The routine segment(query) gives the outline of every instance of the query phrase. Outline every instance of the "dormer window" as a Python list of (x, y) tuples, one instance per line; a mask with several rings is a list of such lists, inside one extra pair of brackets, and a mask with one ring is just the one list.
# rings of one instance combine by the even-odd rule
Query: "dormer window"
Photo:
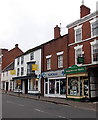
[(82, 39), (82, 26), (78, 26), (74, 28), (75, 32), (75, 42), (80, 42)]

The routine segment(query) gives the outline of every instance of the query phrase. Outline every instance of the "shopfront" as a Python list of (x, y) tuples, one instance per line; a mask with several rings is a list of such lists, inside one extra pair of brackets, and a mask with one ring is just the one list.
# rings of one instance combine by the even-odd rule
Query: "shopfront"
[(45, 72), (43, 73), (44, 81), (44, 96), (53, 97), (59, 97), (66, 98), (66, 78), (64, 74), (64, 70), (59, 70), (57, 71)]
[(77, 65), (73, 65), (73, 66), (67, 69), (65, 69), (65, 73), (67, 76), (67, 98), (80, 99), (89, 98), (89, 84), (88, 73), (86, 72), (86, 68), (84, 67), (78, 67)]

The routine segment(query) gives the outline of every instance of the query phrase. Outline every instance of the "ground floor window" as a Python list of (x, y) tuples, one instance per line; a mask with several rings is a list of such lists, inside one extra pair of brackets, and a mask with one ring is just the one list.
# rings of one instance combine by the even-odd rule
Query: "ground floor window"
[(51, 94), (49, 95), (53, 94), (64, 95), (66, 94), (66, 79), (45, 79), (45, 94)]
[(30, 79), (29, 82), (29, 90), (38, 90), (38, 79), (36, 78), (32, 78), (34, 79)]
[(15, 89), (21, 89), (21, 80), (16, 80), (16, 84)]
[(68, 95), (77, 96), (89, 96), (89, 90), (88, 77), (84, 77), (86, 76), (82, 77), (81, 76), (79, 77), (68, 77)]

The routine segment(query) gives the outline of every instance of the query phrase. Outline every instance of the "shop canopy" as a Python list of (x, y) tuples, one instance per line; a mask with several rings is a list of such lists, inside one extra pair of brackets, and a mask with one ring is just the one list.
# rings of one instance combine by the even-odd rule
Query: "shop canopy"
[(86, 67), (82, 67), (75, 65), (74, 65), (70, 67), (69, 68), (64, 70), (64, 74), (68, 74), (79, 73), (86, 72)]

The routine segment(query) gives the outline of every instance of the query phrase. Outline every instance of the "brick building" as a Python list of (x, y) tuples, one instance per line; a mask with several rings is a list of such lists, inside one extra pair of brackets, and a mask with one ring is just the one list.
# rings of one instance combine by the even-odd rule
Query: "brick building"
[(90, 13), (90, 8), (89, 8), (83, 4), (83, 5), (80, 6), (80, 19), (75, 21), (68, 25), (67, 24), (69, 38), (68, 41), (68, 56), (69, 54), (68, 63), (68, 69), (65, 69), (65, 73), (67, 76), (67, 98), (81, 99), (86, 98), (90, 99), (93, 98), (97, 98), (98, 96), (98, 58), (98, 11), (93, 12), (95, 13)]
[(54, 29), (54, 39), (42, 45), (42, 77), (43, 75), (42, 83), (41, 87), (42, 87), (41, 91), (44, 96), (57, 97), (66, 97), (66, 78), (64, 74), (64, 69), (67, 68), (67, 42), (68, 36), (67, 34), (63, 36), (60, 35), (60, 29), (57, 24), (56, 27)]
[(9, 50), (7, 49), (0, 49), (0, 89), (1, 87), (1, 76), (2, 64), (2, 56)]
[(12, 80), (12, 76), (10, 74), (10, 70), (13, 70), (14, 68), (14, 61), (16, 57), (24, 53), (22, 51), (18, 46), (18, 43), (17, 45), (16, 43), (15, 48), (12, 49), (8, 51), (9, 50), (4, 49), (3, 52), (5, 53), (1, 56), (2, 62), (1, 64), (2, 68), (1, 66), (2, 74), (1, 81), (2, 79), (1, 84), (1, 88), (5, 90), (10, 90), (10, 85), (12, 81), (10, 80)]

